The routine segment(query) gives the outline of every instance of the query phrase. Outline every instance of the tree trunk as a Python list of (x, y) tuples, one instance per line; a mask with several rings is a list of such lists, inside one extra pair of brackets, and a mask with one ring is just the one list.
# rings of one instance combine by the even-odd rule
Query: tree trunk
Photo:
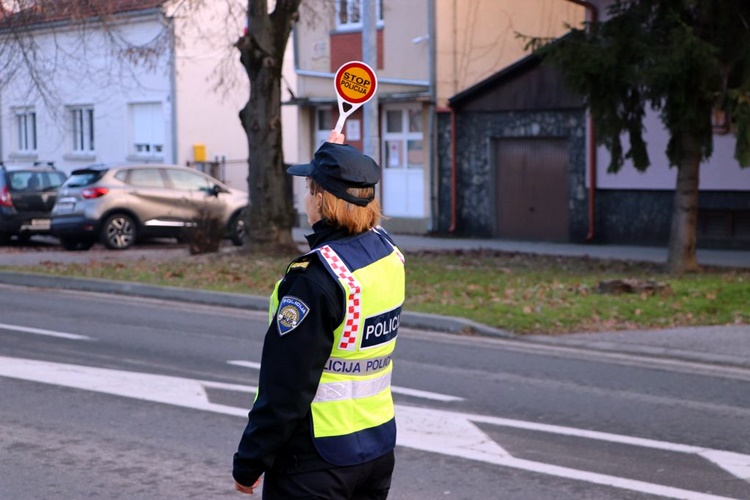
[(248, 188), (250, 200), (250, 207), (246, 215), (247, 233), (246, 247), (251, 251), (260, 248), (271, 250), (285, 249), (296, 250), (291, 233), (295, 217), (290, 180), (285, 171), (282, 146), (281, 109), (281, 76), (283, 57), (293, 22), (296, 18), (300, 0), (277, 1), (274, 11), (270, 16), (267, 11), (267, 2), (263, 0), (248, 0), (248, 33), (239, 40), (236, 45), (240, 51), (240, 58), (250, 81), (250, 99), (239, 115), (248, 139)]
[(667, 266), (670, 274), (681, 274), (685, 272), (695, 271), (699, 269), (696, 254), (697, 224), (699, 189), (699, 172), (701, 157), (697, 141), (690, 134), (684, 133), (681, 138), (683, 147), (683, 155), (678, 166), (677, 180), (675, 192)]

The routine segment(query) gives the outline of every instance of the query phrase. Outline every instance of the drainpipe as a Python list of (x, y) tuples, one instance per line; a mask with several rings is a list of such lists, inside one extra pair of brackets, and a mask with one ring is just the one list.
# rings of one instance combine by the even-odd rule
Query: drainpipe
[(176, 32), (176, 17), (166, 17), (165, 21), (169, 30), (170, 44), (169, 50), (170, 80), (170, 85), (171, 89), (169, 98), (171, 106), (171, 114), (172, 154), (172, 163), (177, 165), (179, 156), (178, 122), (177, 75)]
[(435, 232), (438, 228), (437, 215), (438, 211), (437, 180), (439, 176), (436, 175), (437, 161), (437, 129), (436, 125), (437, 101), (437, 78), (436, 59), (437, 55), (436, 10), (435, 4), (436, 0), (428, 0), (427, 4), (428, 12), (428, 37), (429, 51), (428, 60), (429, 84), (428, 129), (430, 150), (429, 169), (430, 202), (429, 206), (430, 214), (430, 232)]
[[(456, 154), (457, 150), (456, 143), (457, 138), (456, 129), (456, 116), (455, 111), (452, 107), (450, 108), (451, 136), (450, 142), (451, 148), (451, 202), (449, 234), (453, 234), (456, 230), (457, 216), (457, 163)], [(452, 56), (453, 74), (453, 94), (457, 93), (458, 89), (457, 50), (457, 0), (454, 0), (452, 6), (453, 11), (452, 20), (452, 44), (453, 52)]]
[[(593, 122), (590, 112), (587, 115), (587, 123), (588, 135), (587, 140), (589, 176), (589, 201), (588, 205), (589, 219), (589, 229), (586, 237), (586, 241), (590, 242), (594, 239), (595, 231), (595, 214), (596, 216), (595, 204), (597, 177), (596, 142), (595, 128)], [(590, 23), (598, 23), (598, 9), (595, 5), (588, 1), (580, 0), (566, 0), (570, 2), (584, 7), (587, 11)]]
[(451, 154), (451, 198), (450, 221), (450, 225), (448, 229), (449, 234), (453, 234), (456, 228), (457, 212), (457, 166), (456, 151), (457, 153), (456, 142), (457, 138), (456, 131), (456, 116), (454, 108), (450, 108), (451, 136), (450, 140)]

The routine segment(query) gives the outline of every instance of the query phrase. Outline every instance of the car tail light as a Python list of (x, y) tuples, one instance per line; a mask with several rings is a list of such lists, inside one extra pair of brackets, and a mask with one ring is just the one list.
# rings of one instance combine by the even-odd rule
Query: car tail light
[(7, 186), (3, 186), (2, 190), (0, 190), (0, 206), (11, 207), (13, 207), (12, 198)]
[(81, 193), (83, 198), (88, 199), (97, 198), (106, 195), (109, 191), (109, 189), (104, 187), (96, 187), (94, 188), (87, 188), (83, 189)]

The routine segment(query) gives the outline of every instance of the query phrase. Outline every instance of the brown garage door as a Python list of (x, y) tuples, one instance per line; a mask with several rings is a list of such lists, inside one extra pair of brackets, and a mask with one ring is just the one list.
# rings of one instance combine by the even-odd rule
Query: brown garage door
[(532, 138), (516, 139), (498, 139), (494, 141), (496, 165), (496, 238), (564, 242), (569, 240), (569, 192), (568, 188), (569, 144), (566, 139)]

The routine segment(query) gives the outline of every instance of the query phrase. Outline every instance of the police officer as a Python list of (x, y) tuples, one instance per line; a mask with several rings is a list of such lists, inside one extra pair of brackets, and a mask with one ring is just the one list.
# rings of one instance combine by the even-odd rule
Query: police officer
[(233, 475), (238, 492), (253, 493), (264, 473), (263, 498), (384, 499), (388, 495), (394, 463), (396, 428), (390, 384), (393, 365), (391, 358), (394, 350), (405, 289), (403, 255), (378, 223), (381, 215), (374, 188), (380, 177), (380, 168), (375, 161), (344, 142), (344, 136), (333, 131), (328, 141), (317, 150), (311, 163), (289, 167), (288, 174), (306, 177), (305, 209), (314, 233), (306, 237), (312, 250), (291, 262), (271, 295), (270, 320), (264, 343), (257, 395), (234, 459)]

